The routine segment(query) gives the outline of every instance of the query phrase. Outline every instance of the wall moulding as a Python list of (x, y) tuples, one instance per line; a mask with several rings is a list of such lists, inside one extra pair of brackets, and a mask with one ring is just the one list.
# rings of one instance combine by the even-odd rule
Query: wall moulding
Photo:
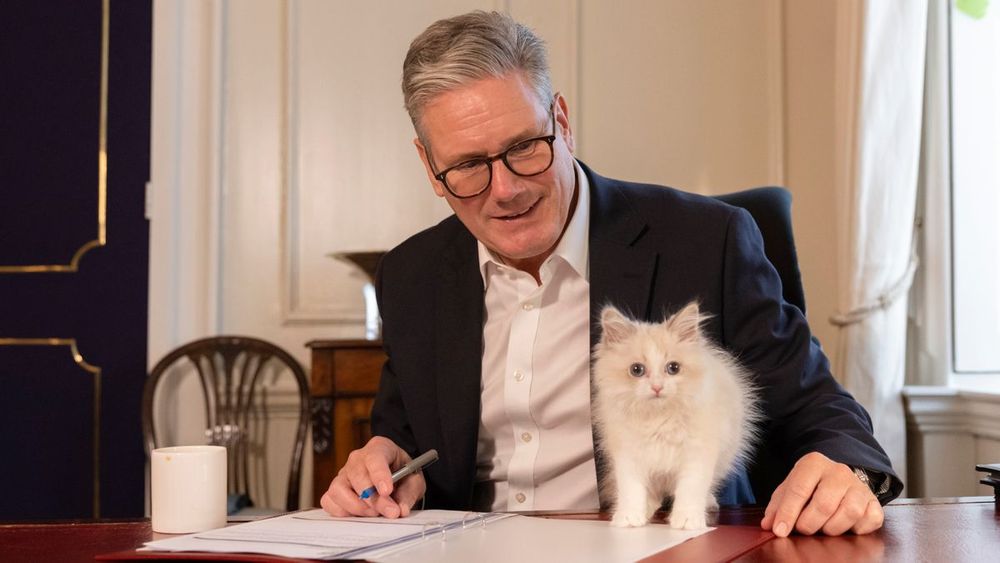
[[(306, 286), (308, 274), (304, 272), (304, 262), (310, 258), (302, 249), (302, 233), (311, 232), (302, 214), (303, 192), (315, 188), (315, 184), (303, 185), (301, 168), (303, 161), (301, 134), (301, 87), (302, 73), (311, 71), (302, 67), (301, 43), (304, 39), (301, 30), (303, 3), (297, 0), (289, 0), (282, 11), (282, 22), (281, 93), (282, 117), (280, 142), (283, 161), (281, 184), (281, 290), (282, 322), (286, 325), (309, 325), (364, 324), (364, 314), (359, 308), (343, 301), (310, 299)], [(329, 219), (336, 220), (337, 209), (332, 207)], [(357, 291), (359, 305), (361, 290), (359, 284)], [(336, 278), (331, 276), (328, 283), (336, 283)], [(322, 148), (309, 146), (308, 150)]]
[(102, 0), (101, 20), (100, 69), (98, 129), (98, 146), (97, 209), (97, 231), (95, 239), (85, 242), (75, 250), (66, 264), (0, 265), (0, 274), (33, 273), (49, 272), (74, 273), (78, 271), (81, 258), (92, 249), (106, 245), (107, 201), (107, 173), (108, 167), (107, 136), (108, 86), (109, 62), (110, 7), (110, 0)]
[(100, 436), (101, 407), (102, 397), (102, 371), (100, 367), (89, 364), (79, 351), (76, 338), (8, 338), (0, 337), (0, 346), (22, 346), (67, 347), (75, 364), (92, 376), (93, 401), (92, 408), (92, 469), (93, 473), (92, 512), (94, 518), (99, 518), (101, 513), (100, 492), (100, 449), (101, 445)]
[[(385, 251), (451, 213), (446, 204), (430, 192), (424, 169), (414, 151), (412, 123), (403, 108), (399, 86), (400, 65), (411, 39), (433, 20), (456, 13), (455, 2), (433, 1), (418, 4), (353, 6), (341, 3), (288, 0), (281, 9), (280, 112), (281, 189), (280, 193), (281, 315), (284, 325), (364, 325), (363, 276), (352, 267), (328, 257), (333, 252)], [(377, 28), (381, 41), (370, 42), (370, 34)], [(364, 56), (358, 56), (357, 45), (364, 45)], [(467, 8), (481, 7), (481, 3), (469, 2)]]

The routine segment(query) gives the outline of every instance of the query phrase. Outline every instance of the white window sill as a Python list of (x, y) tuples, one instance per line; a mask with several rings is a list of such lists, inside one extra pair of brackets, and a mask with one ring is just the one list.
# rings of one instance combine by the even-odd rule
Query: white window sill
[(903, 388), (903, 393), (908, 423), (923, 432), (968, 433), (1000, 440), (1000, 382), (980, 386), (971, 381), (963, 381), (961, 386), (908, 386)]
[(973, 381), (964, 380), (959, 386), (912, 386), (903, 388), (903, 398), (906, 412), (909, 479), (906, 490), (914, 496), (963, 496), (987, 494), (990, 490), (979, 484), (980, 474), (973, 470), (977, 463), (996, 463), (1000, 458), (1000, 393), (996, 384), (980, 385)]
[(964, 374), (960, 375), (953, 375), (951, 379), (953, 387), (964, 394), (981, 395), (1000, 395), (1000, 374)]

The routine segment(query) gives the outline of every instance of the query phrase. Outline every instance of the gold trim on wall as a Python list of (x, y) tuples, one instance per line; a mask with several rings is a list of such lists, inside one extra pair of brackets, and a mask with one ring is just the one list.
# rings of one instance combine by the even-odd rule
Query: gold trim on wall
[(18, 266), (0, 265), (0, 273), (76, 272), (83, 255), (91, 249), (106, 245), (107, 193), (107, 118), (108, 96), (109, 38), (110, 0), (102, 0), (101, 61), (99, 116), (98, 186), (98, 207), (97, 211), (98, 225), (97, 238), (87, 242), (77, 249), (68, 264), (26, 265)]
[(0, 346), (68, 346), (74, 362), (82, 369), (93, 375), (93, 404), (92, 429), (93, 439), (92, 450), (93, 482), (92, 513), (94, 518), (100, 518), (100, 444), (101, 396), (102, 392), (101, 381), (101, 368), (88, 363), (79, 352), (76, 339), (56, 338), (0, 338)]

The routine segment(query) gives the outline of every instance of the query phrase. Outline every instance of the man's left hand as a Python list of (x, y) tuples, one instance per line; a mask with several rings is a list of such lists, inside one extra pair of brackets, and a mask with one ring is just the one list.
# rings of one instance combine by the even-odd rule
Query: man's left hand
[(835, 462), (817, 452), (812, 452), (799, 459), (785, 480), (776, 488), (766, 509), (761, 525), (764, 530), (772, 530), (778, 537), (787, 537), (793, 529), (803, 534), (810, 535), (820, 531), (827, 535), (836, 536), (852, 530), (855, 534), (868, 534), (878, 529), (883, 525), (884, 514), (880, 503), (866, 484), (861, 481), (847, 465)]

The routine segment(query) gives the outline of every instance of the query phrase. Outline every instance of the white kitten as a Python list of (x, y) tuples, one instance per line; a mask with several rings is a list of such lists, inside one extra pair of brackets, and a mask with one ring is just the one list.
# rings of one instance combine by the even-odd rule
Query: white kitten
[(595, 421), (603, 450), (610, 464), (603, 490), (615, 493), (612, 525), (625, 527), (645, 525), (667, 496), (674, 497), (668, 524), (673, 528), (696, 529), (706, 528), (706, 509), (718, 507), (713, 497), (717, 488), (735, 465), (744, 461), (755, 437), (754, 424), (759, 418), (748, 373), (729, 354), (709, 341), (700, 328), (707, 316), (700, 314), (697, 302), (693, 302), (660, 324), (631, 321), (612, 306), (604, 307), (601, 317), (603, 336), (594, 353)]

